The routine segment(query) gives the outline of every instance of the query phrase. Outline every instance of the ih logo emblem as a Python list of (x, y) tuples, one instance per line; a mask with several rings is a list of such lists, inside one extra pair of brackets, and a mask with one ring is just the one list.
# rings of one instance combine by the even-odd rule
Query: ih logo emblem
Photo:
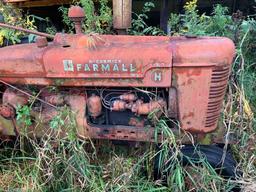
[(162, 71), (156, 70), (158, 71), (154, 71), (152, 74), (152, 80), (156, 82), (161, 82), (163, 78), (163, 76)]

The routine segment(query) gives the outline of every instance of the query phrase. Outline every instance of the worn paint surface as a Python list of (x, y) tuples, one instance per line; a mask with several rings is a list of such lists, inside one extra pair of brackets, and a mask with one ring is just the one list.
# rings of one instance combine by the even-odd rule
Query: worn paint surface
[[(80, 34), (56, 34), (53, 42), (40, 46), (33, 44), (14, 45), (0, 49), (0, 80), (15, 85), (33, 85), (44, 86), (53, 85), (63, 87), (73, 87), (80, 94), (68, 93), (64, 100), (76, 114), (76, 119), (78, 126), (78, 134), (82, 137), (143, 141), (154, 141), (154, 127), (141, 129), (141, 125), (137, 127), (131, 126), (126, 127), (117, 125), (105, 128), (89, 125), (86, 119), (86, 102), (87, 98), (85, 92), (88, 87), (102, 88), (107, 87), (149, 87), (175, 89), (175, 94), (170, 95), (168, 108), (174, 108), (169, 110), (170, 114), (180, 122), (181, 129), (199, 135), (214, 131), (217, 126), (231, 65), (235, 50), (232, 41), (226, 38), (204, 38), (133, 36), (117, 36), (107, 35), (91, 36)], [(46, 107), (41, 114), (56, 114), (54, 110)], [(15, 102), (6, 99), (1, 102), (11, 104), (15, 109)], [(35, 131), (42, 134), (42, 130), (38, 130), (41, 126), (37, 126)], [(129, 124), (133, 125), (142, 124), (136, 121)], [(0, 123), (2, 130), (4, 124)]]
[[(165, 87), (171, 87), (172, 54), (169, 50), (169, 44), (168, 39), (159, 41), (155, 37), (149, 38), (141, 37), (141, 41), (132, 41), (130, 36), (119, 36), (116, 38), (113, 36), (105, 36), (97, 37), (105, 41), (91, 50), (87, 45), (87, 35), (63, 35), (58, 34), (55, 38), (54, 42), (43, 48), (38, 48), (36, 44), (20, 45), (16, 45), (14, 50), (12, 46), (1, 49), (0, 73), (0, 77), (13, 77), (12, 81), (16, 81), (16, 83), (33, 80), (32, 84), (42, 85), (53, 84), (50, 82), (63, 78), (67, 81), (66, 85), (70, 86), (70, 81), (76, 80), (71, 83), (72, 86), (99, 86), (109, 84), (109, 86), (116, 86), (116, 79), (124, 80), (125, 84), (120, 86), (156, 87), (154, 86)], [(9, 57), (11, 52), (14, 57)], [(67, 39), (64, 43), (62, 38)]]

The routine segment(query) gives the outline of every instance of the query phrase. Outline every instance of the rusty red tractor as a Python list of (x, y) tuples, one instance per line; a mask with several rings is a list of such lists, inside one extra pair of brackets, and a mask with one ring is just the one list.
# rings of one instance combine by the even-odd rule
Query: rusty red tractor
[[(58, 112), (58, 107), (67, 106), (76, 113), (77, 136), (83, 138), (151, 142), (155, 142), (155, 124), (149, 117), (153, 112), (156, 118), (167, 118), (179, 123), (169, 123), (169, 127), (178, 137), (187, 133), (194, 136), (194, 143), (211, 144), (224, 142), (225, 133), (218, 123), (227, 84), (235, 51), (235, 47), (231, 39), (218, 37), (198, 37), (188, 36), (180, 37), (158, 36), (101, 35), (86, 35), (82, 33), (81, 24), (84, 14), (82, 9), (75, 6), (70, 9), (69, 16), (75, 24), (76, 34), (66, 34), (58, 33), (54, 36), (42, 33), (15, 28), (39, 35), (35, 43), (15, 45), (0, 48), (0, 78), (1, 90), (0, 113), (0, 127), (1, 135), (19, 135), (20, 126), (16, 123), (15, 114), (17, 107), (27, 105), (32, 94), (23, 85), (29, 85), (39, 88), (40, 92), (35, 99), (41, 106), (32, 107), (31, 115), (42, 123), (36, 126), (32, 124), (28, 130), (37, 137), (41, 137), (49, 127), (49, 122)], [(58, 92), (49, 91), (48, 86), (54, 86), (58, 88)], [(0, 27), (11, 27), (1, 23)], [(156, 137), (163, 137), (159, 132)], [(53, 39), (50, 43), (47, 39)]]

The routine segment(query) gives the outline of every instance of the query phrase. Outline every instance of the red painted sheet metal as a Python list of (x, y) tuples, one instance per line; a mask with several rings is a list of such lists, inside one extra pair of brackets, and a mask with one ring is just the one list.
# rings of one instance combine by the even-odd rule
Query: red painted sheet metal
[[(158, 39), (154, 37), (141, 38), (128, 36), (97, 36), (95, 44), (90, 47), (87, 42), (92, 40), (85, 35), (67, 35), (63, 36), (59, 34), (55, 38), (54, 42), (43, 48), (38, 48), (36, 44), (24, 45), (12, 46), (1, 49), (2, 54), (0, 64), (0, 77), (24, 77), (18, 81), (24, 81), (24, 78), (33, 78), (35, 84), (40, 84), (41, 81), (48, 82), (54, 81), (60, 79), (67, 81), (72, 80), (72, 86), (102, 86), (102, 81), (104, 81), (103, 85), (110, 83), (118, 79), (127, 83), (131, 86), (141, 86), (150, 87), (158, 85), (161, 87), (170, 87), (172, 76), (172, 54), (169, 48), (169, 42), (168, 38), (164, 37)], [(10, 79), (10, 83), (18, 79)], [(87, 82), (95, 80), (91, 85)], [(119, 83), (114, 82), (117, 87)], [(7, 57), (12, 53), (12, 57)], [(41, 79), (39, 82), (36, 78)], [(77, 79), (75, 83), (73, 79)]]
[[(180, 37), (176, 38), (164, 37), (115, 36), (98, 36), (76, 35), (68, 35), (56, 34), (54, 41), (45, 47), (38, 48), (36, 44), (28, 44), (12, 46), (1, 48), (0, 63), (0, 79), (12, 84), (23, 84), (65, 86), (74, 87), (78, 86), (85, 87), (164, 87), (168, 88), (173, 87), (177, 90), (178, 114), (178, 119), (183, 130), (195, 133), (207, 133), (215, 130), (216, 128), (224, 96), (233, 57), (234, 57), (235, 49), (233, 42), (226, 38), (207, 37), (203, 38), (190, 38)], [(82, 123), (84, 114), (79, 117)]]
[[(44, 54), (43, 59), (47, 78), (79, 78), (81, 82), (84, 79), (101, 79), (106, 83), (110, 83), (109, 80), (113, 81), (114, 79), (125, 80), (131, 86), (142, 86), (149, 87), (161, 84), (161, 87), (167, 87), (171, 86), (172, 54), (169, 48), (169, 41), (155, 40), (155, 37), (150, 38), (146, 37), (147, 41), (142, 42), (142, 39), (138, 42), (134, 40), (132, 36), (124, 36), (113, 38), (116, 36), (104, 36), (90, 37), (83, 35), (69, 35), (67, 38), (68, 45), (63, 46), (62, 37), (57, 35), (55, 41), (55, 46)], [(94, 86), (97, 86), (97, 82), (93, 82)], [(88, 41), (93, 41), (91, 46)], [(132, 43), (128, 43), (129, 40)]]
[(67, 47), (57, 46), (46, 52), (43, 57), (43, 60), (47, 76), (52, 78), (56, 77), (65, 78), (144, 78), (148, 71), (153, 69), (172, 68), (172, 57), (171, 53), (168, 49), (168, 44), (163, 44), (159, 43), (155, 43), (148, 46), (138, 43), (128, 46), (124, 44), (102, 45), (100, 47), (90, 50), (86, 48), (74, 46)]
[(45, 75), (44, 66), (41, 59), (42, 58), (43, 50), (38, 48), (35, 44), (26, 44), (22, 45), (17, 45), (5, 47), (0, 49), (0, 77), (24, 77), (22, 78), (31, 77), (44, 77)]
[(195, 38), (188, 38), (176, 40), (172, 41), (171, 45), (173, 56), (173, 67), (199, 67), (210, 66), (225, 65), (229, 65), (232, 63), (235, 49), (234, 44), (230, 39), (222, 37), (199, 37)]

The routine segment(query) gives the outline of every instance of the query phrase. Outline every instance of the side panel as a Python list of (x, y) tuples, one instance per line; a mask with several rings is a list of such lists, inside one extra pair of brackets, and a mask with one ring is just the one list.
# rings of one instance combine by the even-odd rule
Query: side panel
[(102, 81), (104, 85), (109, 84), (113, 84), (118, 87), (121, 82), (125, 80), (127, 86), (139, 86), (150, 87), (154, 86), (165, 87), (170, 87), (171, 85), (172, 54), (168, 49), (168, 44), (155, 43), (150, 46), (146, 44), (133, 43), (128, 46), (121, 44), (106, 46), (100, 46), (94, 50), (89, 50), (86, 48), (69, 47), (65, 48), (61, 47), (55, 47), (45, 53), (43, 57), (43, 61), (47, 78), (52, 79), (64, 78), (68, 81), (70, 79), (77, 79), (73, 85), (80, 84), (81, 81), (86, 80), (85, 86), (102, 86)]
[(235, 52), (235, 47), (233, 42), (227, 38), (219, 38), (215, 37), (211, 38), (202, 38), (192, 38), (185, 40), (175, 41), (173, 45), (173, 84), (177, 89), (178, 94), (179, 116), (179, 120), (181, 124), (181, 128), (192, 133), (207, 133), (213, 131), (217, 128), (218, 119), (219, 119), (223, 101), (226, 90), (232, 62)]
[(2, 48), (0, 48), (0, 77), (11, 77), (15, 79), (15, 78), (36, 77), (45, 77), (44, 69), (41, 60), (43, 51), (35, 46), (35, 44), (26, 44), (22, 45), (15, 45), (9, 46)]
[(177, 90), (178, 103), (179, 113), (179, 119), (183, 130), (193, 132), (209, 132), (210, 130), (205, 128), (205, 115), (207, 110), (209, 91), (211, 81), (211, 77), (212, 67), (180, 67), (173, 69), (173, 76), (174, 78), (173, 83)]

